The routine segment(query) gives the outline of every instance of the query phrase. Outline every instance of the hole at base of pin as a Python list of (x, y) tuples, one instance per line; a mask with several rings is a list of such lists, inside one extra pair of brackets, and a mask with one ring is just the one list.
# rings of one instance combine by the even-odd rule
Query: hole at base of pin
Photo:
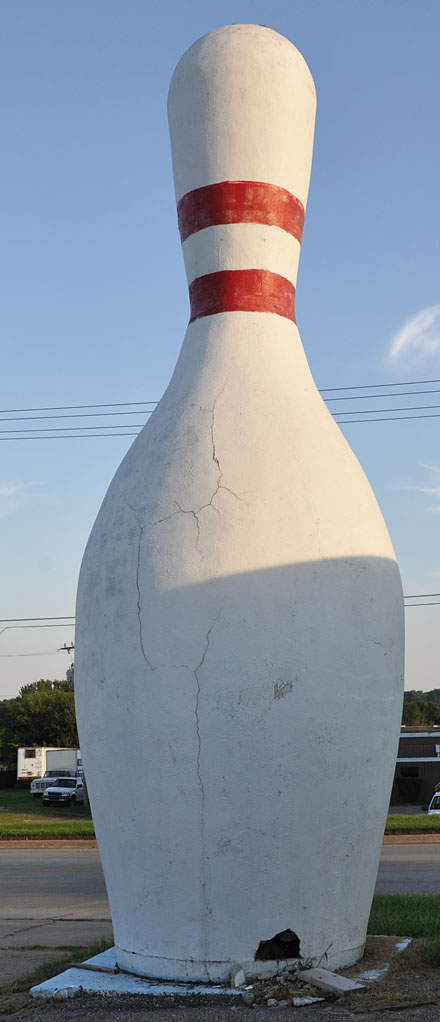
[(255, 954), (255, 960), (264, 961), (277, 960), (281, 960), (300, 957), (300, 941), (297, 935), (290, 929), (286, 929), (276, 934), (270, 939), (261, 941)]

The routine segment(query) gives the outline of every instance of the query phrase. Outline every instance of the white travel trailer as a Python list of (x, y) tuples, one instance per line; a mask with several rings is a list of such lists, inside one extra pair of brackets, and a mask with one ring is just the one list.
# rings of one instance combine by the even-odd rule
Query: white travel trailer
[(17, 780), (32, 780), (46, 776), (50, 778), (63, 775), (75, 775), (82, 772), (82, 763), (80, 750), (71, 748), (47, 747), (22, 747), (17, 750)]

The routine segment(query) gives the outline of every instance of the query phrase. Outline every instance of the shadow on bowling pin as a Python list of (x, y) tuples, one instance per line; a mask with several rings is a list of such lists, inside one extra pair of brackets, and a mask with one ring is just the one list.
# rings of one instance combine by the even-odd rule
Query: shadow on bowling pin
[[(298, 936), (303, 958), (332, 947), (328, 960), (347, 944), (343, 907), (350, 899), (349, 930), (352, 948), (364, 943), (396, 757), (402, 692), (400, 653), (401, 606), (396, 600), (385, 615), (378, 612), (378, 592), (401, 585), (396, 562), (382, 557), (348, 557), (284, 565), (155, 592), (145, 608), (137, 605), (135, 586), (127, 614), (111, 614), (112, 641), (119, 654), (116, 666), (110, 650), (95, 650), (86, 714), (81, 709), (81, 733), (85, 738), (90, 793), (118, 948), (131, 949), (135, 932), (146, 957), (181, 960), (185, 946), (188, 958), (253, 960), (260, 943), (289, 928)], [(100, 775), (113, 762), (124, 797), (117, 804), (117, 838), (114, 818), (100, 796)], [(280, 637), (277, 622), (289, 607), (290, 633)], [(133, 542), (133, 570), (142, 573), (144, 565)], [(266, 891), (264, 921), (260, 915), (258, 889)], [(111, 717), (102, 713), (106, 697), (113, 709)], [(119, 672), (125, 656), (131, 667), (127, 675)], [(107, 608), (119, 597), (114, 590), (107, 594)], [(99, 584), (94, 598), (103, 601)]]

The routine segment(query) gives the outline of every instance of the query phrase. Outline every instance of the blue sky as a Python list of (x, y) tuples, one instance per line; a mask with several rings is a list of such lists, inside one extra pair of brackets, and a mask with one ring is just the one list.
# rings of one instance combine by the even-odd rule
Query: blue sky
[[(159, 399), (172, 373), (188, 319), (188, 296), (177, 229), (166, 111), (168, 84), (176, 62), (194, 39), (223, 24), (245, 21), (266, 24), (289, 38), (304, 54), (316, 82), (318, 103), (314, 157), (297, 292), (297, 320), (312, 370), (320, 389), (440, 379), (439, 182), (440, 173), (438, 48), (440, 9), (437, 0), (312, 0), (149, 2), (145, 0), (4, 0), (0, 7), (1, 157), (1, 406), (2, 430), (107, 423), (109, 432), (133, 432), (146, 416), (16, 421), (31, 414), (6, 410), (153, 401)], [(80, 558), (104, 492), (132, 437), (87, 435), (80, 438), (0, 440), (0, 617), (4, 619), (73, 615)], [(369, 476), (383, 510), (399, 560), (406, 594), (440, 592), (440, 418), (346, 424), (343, 430)], [(63, 677), (70, 660), (56, 649), (73, 638), (73, 627), (20, 629), (12, 622), (0, 636), (0, 698), (15, 694), (20, 685), (39, 677)], [(440, 605), (407, 608), (407, 688), (428, 689), (439, 685)], [(415, 396), (414, 390), (440, 389), (439, 384), (383, 388), (383, 396), (407, 390), (409, 395), (330, 403), (332, 410), (440, 405), (436, 393)]]

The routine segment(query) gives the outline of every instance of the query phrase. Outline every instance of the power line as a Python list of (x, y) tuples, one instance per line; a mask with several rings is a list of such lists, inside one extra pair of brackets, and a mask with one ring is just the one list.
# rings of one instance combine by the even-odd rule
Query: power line
[[(48, 429), (44, 435), (6, 436), (0, 434), (0, 442), (31, 441), (61, 439), (80, 439), (139, 436), (141, 429), (134, 432), (116, 432), (108, 433), (98, 432), (70, 433), (66, 432), (59, 434)], [(337, 424), (346, 426), (359, 423), (371, 423), (387, 421), (402, 421), (428, 419), (440, 417), (440, 413), (432, 413), (425, 415), (418, 415), (404, 416), (396, 415), (371, 418), (367, 419), (349, 419), (345, 420), (334, 418)], [(18, 431), (0, 431), (0, 433), (11, 432), (15, 434), (19, 432), (29, 433), (38, 431), (24, 430)], [(340, 414), (360, 414), (354, 411), (350, 413), (338, 413)], [(127, 425), (126, 429), (131, 429), (133, 424)], [(72, 429), (85, 429), (82, 427), (71, 427)], [(107, 428), (111, 429), (115, 426), (103, 427), (101, 429)], [(84, 427), (89, 430), (95, 427)], [(335, 411), (334, 416), (339, 414)], [(44, 432), (40, 429), (39, 434)], [(396, 412), (400, 411), (396, 407)], [(64, 427), (67, 431), (69, 427)]]
[(56, 627), (61, 628), (61, 627), (65, 628), (74, 627), (74, 622), (70, 623), (47, 624), (27, 625), (8, 625), (0, 630), (0, 635), (4, 633), (7, 630), (17, 629), (40, 628), (54, 628)]
[[(426, 410), (434, 408), (440, 408), (440, 404), (435, 404), (433, 405), (406, 406), (395, 408), (377, 408), (367, 409), (363, 408), (360, 412), (356, 409), (345, 411), (338, 410), (331, 413), (335, 415), (345, 415), (360, 414), (364, 415), (371, 414), (376, 414), (384, 412), (393, 412)], [(16, 431), (8, 431), (12, 433)], [(6, 431), (0, 431), (1, 433)]]
[(4, 654), (0, 654), (0, 658), (5, 658), (28, 657), (43, 656), (58, 655), (58, 651), (39, 651), (32, 653), (18, 653)]
[(321, 388), (320, 392), (323, 393), (338, 391), (370, 389), (401, 386), (412, 386), (429, 384), (440, 383), (440, 379), (433, 380), (400, 381), (396, 383), (377, 384), (369, 385), (336, 387), (328, 388)]
[[(143, 426), (145, 423), (137, 423), (125, 424), (117, 423), (115, 424), (103, 424), (98, 426), (94, 424), (87, 426), (46, 427), (0, 430), (0, 435), (9, 434), (14, 434), (10, 439), (23, 439), (15, 434), (47, 434), (56, 433), (61, 429), (65, 430), (61, 437), (75, 436), (79, 432), (84, 432), (89, 435), (96, 436), (105, 436), (105, 433), (89, 432), (96, 429), (105, 430), (115, 429), (119, 427), (125, 430)], [(376, 419), (355, 420), (348, 421), (391, 421), (377, 417), (377, 413), (388, 412), (415, 411), (436, 408), (440, 408), (440, 404), (433, 405), (405, 406), (401, 408), (362, 409), (361, 413), (356, 409), (331, 412), (334, 416), (338, 415), (348, 416), (357, 414), (368, 415), (375, 415)], [(434, 417), (434, 416), (423, 415), (421, 416), (398, 416), (403, 419)], [(40, 416), (43, 420), (49, 418), (72, 418), (69, 416)], [(26, 436), (24, 439), (44, 439), (51, 438), (46, 436), (36, 437)], [(138, 435), (131, 433), (111, 434), (114, 435)], [(15, 421), (0, 418), (0, 423), (6, 421)], [(151, 410), (146, 410), (144, 414), (151, 415)], [(17, 421), (26, 421), (24, 416)], [(96, 413), (105, 415), (114, 413)], [(122, 414), (132, 414), (130, 413), (118, 413)]]
[[(141, 402), (113, 402), (82, 405), (30, 407), (26, 408), (0, 409), (0, 422), (11, 421), (35, 421), (39, 419), (52, 419), (61, 420), (82, 417), (94, 418), (114, 415), (121, 416), (132, 414), (135, 408), (139, 408), (138, 415), (150, 415), (157, 401), (146, 400)], [(125, 424), (118, 421), (108, 425), (94, 423), (86, 427), (74, 426), (41, 427), (35, 428), (0, 430), (0, 442), (30, 440), (73, 439), (85, 439), (101, 437), (136, 437), (145, 423)], [(385, 396), (392, 398), (419, 394), (440, 393), (439, 388), (416, 391), (389, 391), (390, 387), (418, 387), (430, 384), (440, 383), (440, 380), (416, 380), (393, 383), (323, 388), (319, 390), (327, 402), (373, 399)], [(362, 410), (339, 411), (339, 416), (344, 416), (345, 421), (341, 418), (336, 418), (338, 411), (332, 411), (335, 421), (341, 425), (359, 424), (365, 422), (406, 421), (410, 419), (439, 418), (440, 414), (425, 414), (425, 409), (440, 408), (436, 404), (389, 408), (373, 408)], [(39, 415), (18, 415), (14, 418), (4, 417), (9, 413), (23, 413), (58, 412), (63, 414)], [(424, 414), (416, 415), (400, 415), (400, 411), (419, 411)], [(382, 394), (358, 393), (360, 391), (376, 390), (380, 390)], [(370, 418), (355, 419), (348, 416), (361, 414)], [(109, 409), (126, 409), (119, 411), (95, 411), (102, 408)], [(377, 415), (378, 412), (396, 413), (389, 416)], [(341, 396), (325, 397), (329, 394)], [(388, 389), (388, 393), (382, 393)]]
[[(14, 408), (0, 409), (0, 414), (5, 414), (22, 412), (45, 411), (64, 411), (77, 409), (98, 408), (129, 407), (139, 406), (147, 404), (157, 404), (157, 401), (150, 401), (146, 400), (141, 402), (127, 402), (91, 404), (87, 405), (61, 406), (49, 406), (26, 408)], [(440, 381), (425, 381), (428, 382), (440, 382)]]
[[(324, 399), (326, 403), (333, 401), (343, 401), (354, 400), (359, 401), (363, 400), (387, 397), (410, 396), (422, 394), (440, 393), (440, 389), (436, 388), (417, 391), (390, 392), (383, 394), (372, 394), (346, 395), (341, 397), (325, 398)], [(324, 393), (322, 390), (320, 393)]]
[(18, 618), (4, 619), (0, 619), (0, 623), (22, 622), (47, 621), (66, 621), (71, 619), (75, 619), (75, 615), (69, 615), (67, 616), (56, 616), (34, 617)]
[[(33, 617), (21, 617), (6, 619), (0, 619), (0, 624), (6, 623), (23, 622), (32, 622), (75, 621), (75, 615), (68, 615), (66, 616), (55, 616)], [(416, 594), (412, 594), (404, 595), (404, 600), (409, 599), (416, 599), (440, 597), (440, 593), (420, 593)], [(44, 625), (39, 625), (39, 627), (47, 627)], [(65, 627), (70, 627), (67, 623)]]
[(54, 419), (58, 420), (63, 419), (69, 419), (80, 417), (86, 417), (91, 418), (117, 415), (119, 416), (137, 414), (141, 415), (146, 414), (151, 414), (152, 409), (145, 409), (144, 411), (134, 412), (135, 411), (108, 412), (74, 413), (69, 415), (65, 414), (60, 415), (26, 416), (11, 417), (0, 418), (0, 422), (21, 421), (30, 421)]
[(87, 439), (97, 437), (103, 438), (117, 436), (138, 436), (140, 431), (133, 433), (109, 433), (81, 434), (64, 434), (49, 436), (16, 436), (10, 437), (0, 436), (0, 442), (24, 441), (29, 440), (76, 439)]
[(349, 420), (345, 421), (337, 419), (334, 420), (338, 424), (348, 425), (356, 423), (370, 423), (388, 421), (394, 421), (431, 418), (440, 417), (440, 413), (434, 413), (426, 415), (400, 416), (380, 417), (368, 419), (354, 420)]
[[(157, 404), (158, 400), (143, 400), (145, 401), (110, 402), (90, 404), (82, 404), (62, 406), (40, 406), (25, 408), (10, 408), (0, 409), (0, 415), (35, 412), (54, 411), (74, 411), (78, 409), (111, 408), (131, 408)], [(319, 392), (323, 394), (340, 392), (379, 389), (402, 386), (419, 386), (431, 384), (440, 384), (440, 378), (431, 380), (421, 380), (403, 381), (388, 383), (379, 383), (368, 385), (361, 385), (325, 388), (320, 388)], [(439, 391), (423, 391), (422, 393), (433, 393)], [(393, 391), (391, 396), (401, 396)], [(337, 398), (330, 398), (327, 400), (344, 400)], [(361, 399), (364, 395), (360, 395), (356, 400)]]
[(432, 603), (405, 603), (405, 607), (440, 607), (440, 600), (433, 600)]
[[(48, 433), (57, 432), (57, 430), (61, 428), (78, 431), (93, 430), (97, 428), (96, 424), (85, 427), (76, 426), (68, 427), (41, 427), (29, 429), (18, 429), (0, 430), (0, 434), (21, 433)], [(143, 425), (138, 423), (133, 424), (116, 424), (116, 426), (120, 425), (127, 429), (135, 428)], [(98, 426), (102, 430), (115, 428), (115, 424), (103, 424)], [(100, 434), (92, 434), (95, 435), (102, 435)]]

